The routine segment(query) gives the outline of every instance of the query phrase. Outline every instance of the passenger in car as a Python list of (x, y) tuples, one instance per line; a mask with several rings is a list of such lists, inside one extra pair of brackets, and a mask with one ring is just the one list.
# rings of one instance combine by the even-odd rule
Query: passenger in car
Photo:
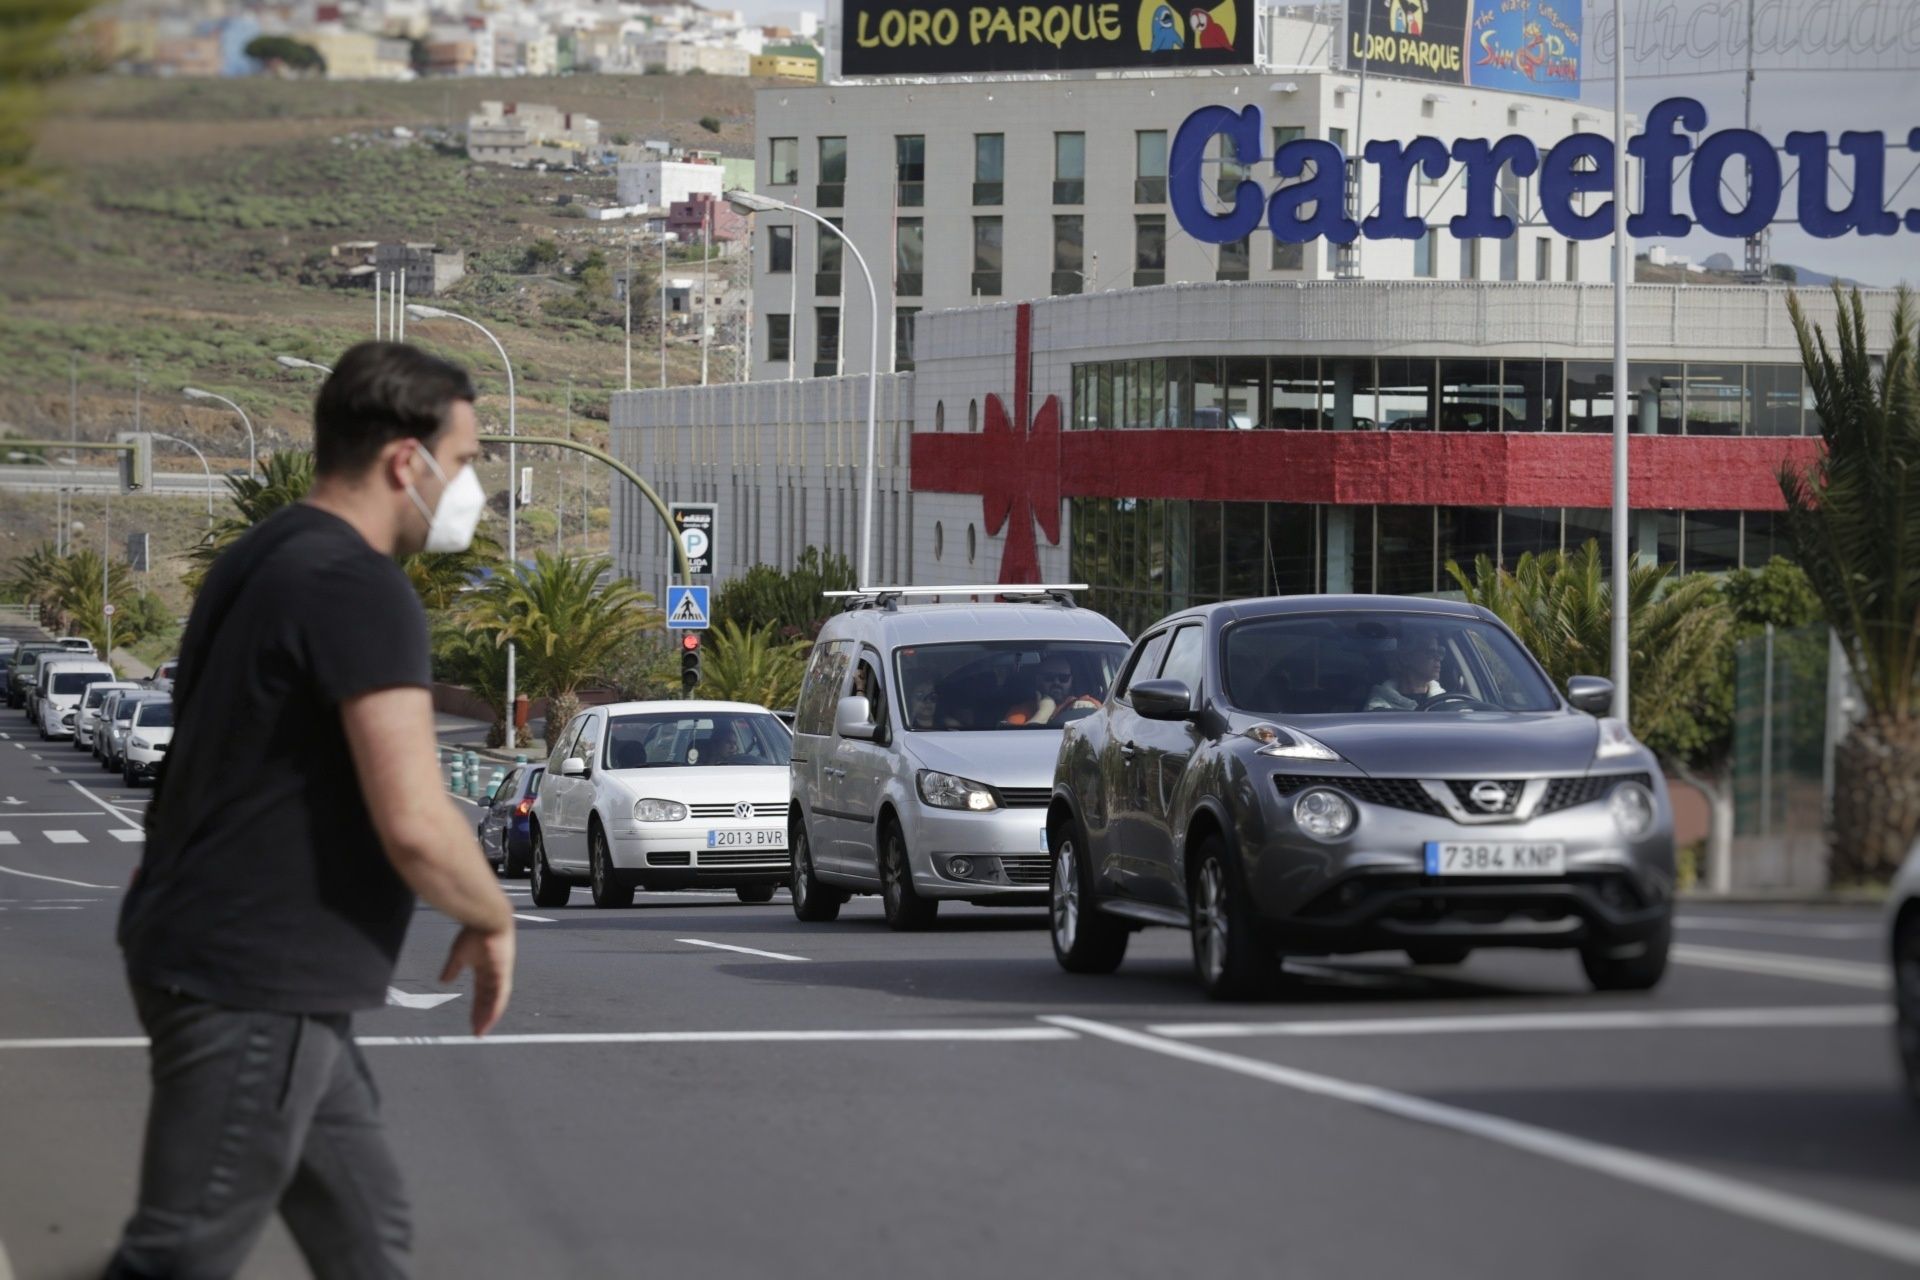
[(1370, 692), (1363, 709), (1369, 711), (1417, 711), (1425, 700), (1447, 692), (1437, 679), (1445, 655), (1438, 641), (1431, 637), (1420, 637), (1395, 652), (1390, 660), (1391, 678), (1374, 686)]

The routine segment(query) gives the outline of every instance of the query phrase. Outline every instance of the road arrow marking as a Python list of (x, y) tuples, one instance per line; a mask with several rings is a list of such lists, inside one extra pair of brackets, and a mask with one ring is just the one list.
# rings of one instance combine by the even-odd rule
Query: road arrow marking
[(8, 796), (4, 800), (0, 800), (0, 803), (12, 807), (23, 806), (26, 802), (12, 796)]
[(387, 987), (386, 1000), (387, 1005), (419, 1010), (430, 1009), (460, 998), (460, 993), (440, 993), (416, 994), (404, 992), (392, 987)]

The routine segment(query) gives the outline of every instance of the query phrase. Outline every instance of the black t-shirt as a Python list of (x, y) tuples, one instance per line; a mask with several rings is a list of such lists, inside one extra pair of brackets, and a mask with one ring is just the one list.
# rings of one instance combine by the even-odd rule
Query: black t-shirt
[(307, 504), (294, 504), (243, 536), (211, 567), (188, 621), (175, 686), (175, 732), (153, 805), (141, 869), (123, 904), (119, 935), (132, 979), (231, 1007), (328, 1014), (380, 1006), (411, 917), (414, 899), (385, 857), (360, 791), (338, 706), (351, 696), (388, 687), (430, 685), (430, 653), (425, 615), (405, 573), (342, 520)]

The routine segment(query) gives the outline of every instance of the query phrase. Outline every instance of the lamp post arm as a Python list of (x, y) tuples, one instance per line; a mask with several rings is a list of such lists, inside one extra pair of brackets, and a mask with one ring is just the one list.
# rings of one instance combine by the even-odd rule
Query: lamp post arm
[(248, 415), (241, 406), (229, 398), (210, 392), (201, 392), (205, 398), (217, 401), (234, 411), (240, 418), (247, 432), (249, 441), (249, 475), (257, 478), (257, 444), (254, 428)]
[[(612, 469), (635, 485), (656, 511), (669, 531), (671, 543), (683, 582), (692, 583), (690, 565), (677, 529), (673, 525), (670, 511), (658, 494), (638, 473), (605, 451), (579, 441), (547, 436), (517, 437), (520, 442), (571, 450), (591, 457)], [(509, 437), (497, 433), (483, 433), (478, 438), (482, 443), (495, 444), (508, 442)]]

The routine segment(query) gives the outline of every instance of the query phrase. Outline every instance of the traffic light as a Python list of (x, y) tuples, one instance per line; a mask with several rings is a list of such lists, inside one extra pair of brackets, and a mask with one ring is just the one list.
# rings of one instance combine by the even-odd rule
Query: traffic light
[(115, 437), (120, 443), (130, 445), (130, 449), (120, 454), (120, 484), (123, 495), (149, 489), (152, 485), (152, 435), (145, 432), (121, 432)]
[(683, 693), (690, 696), (700, 681), (701, 640), (698, 631), (687, 631), (681, 638), (682, 653), (681, 666), (681, 674)]

